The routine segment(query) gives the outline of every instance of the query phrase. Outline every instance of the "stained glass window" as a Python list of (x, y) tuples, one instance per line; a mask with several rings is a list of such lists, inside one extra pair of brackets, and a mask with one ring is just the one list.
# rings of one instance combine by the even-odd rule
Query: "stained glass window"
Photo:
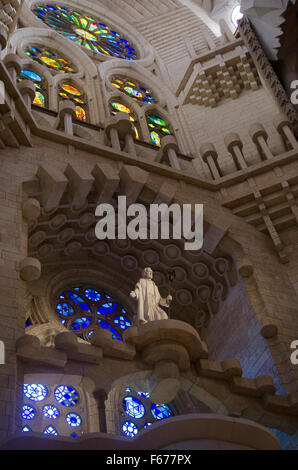
[(150, 398), (150, 394), (148, 393), (137, 391), (138, 394), (143, 398), (149, 399)]
[(123, 400), (123, 407), (126, 413), (133, 418), (139, 419), (143, 417), (145, 414), (145, 408), (141, 401), (131, 396), (126, 396)]
[(44, 385), (40, 384), (24, 384), (23, 389), (24, 395), (29, 399), (36, 402), (44, 400), (48, 394), (47, 388)]
[(69, 304), (65, 303), (59, 303), (57, 306), (57, 310), (60, 314), (61, 315), (68, 317), (68, 316), (72, 316), (74, 314), (74, 310)]
[(59, 95), (60, 99), (73, 101), (76, 107), (76, 117), (78, 120), (85, 121), (87, 120), (87, 101), (84, 93), (78, 88), (69, 82), (62, 82), (59, 86)]
[(117, 317), (116, 317), (114, 321), (116, 325), (117, 325), (122, 329), (126, 329), (130, 327), (131, 326), (131, 322), (125, 317), (122, 315)]
[(90, 341), (96, 328), (101, 328), (109, 331), (114, 340), (122, 341), (122, 337), (123, 331), (132, 325), (132, 321), (130, 315), (117, 299), (97, 287), (87, 286), (82, 286), (69, 289), (59, 294), (56, 305), (56, 310), (60, 319), (68, 330), (74, 331), (79, 336), (85, 340)]
[(147, 89), (137, 81), (122, 77), (123, 76), (115, 76), (111, 81), (112, 85), (120, 91), (129, 96), (136, 101), (140, 103), (151, 104), (149, 103), (156, 102), (156, 98), (152, 94), (151, 90)]
[(117, 100), (112, 100), (110, 103), (110, 110), (112, 115), (116, 115), (119, 112), (123, 112), (129, 115), (130, 120), (132, 121), (136, 136), (136, 139), (139, 139), (140, 133), (139, 128), (140, 130), (139, 124), (135, 115), (128, 106), (124, 105), (124, 104)]
[(138, 428), (136, 424), (130, 421), (127, 421), (123, 424), (122, 429), (124, 434), (129, 437), (135, 437), (138, 433)]
[(20, 77), (18, 78), (18, 82), (21, 82), (26, 79), (32, 81), (34, 84), (36, 89), (35, 94), (35, 98), (33, 102), (36, 105), (44, 108), (47, 104), (47, 91), (46, 82), (44, 78), (42, 76), (28, 68), (24, 68), (26, 69), (22, 69)]
[(22, 428), (22, 432), (30, 432), (31, 430), (29, 426), (25, 426)]
[(83, 14), (76, 10), (69, 9), (58, 5), (39, 5), (34, 8), (35, 15), (45, 24), (54, 29), (68, 39), (72, 40), (77, 44), (84, 47), (90, 51), (109, 56), (122, 58), (128, 60), (132, 60), (137, 59), (136, 52), (128, 40), (124, 38), (110, 26), (101, 22), (101, 20)]
[(49, 426), (44, 430), (44, 434), (49, 435), (58, 436), (58, 432), (55, 427), (54, 427), (50, 425), (51, 426)]
[(164, 404), (152, 404), (151, 408), (151, 412), (154, 418), (158, 420), (161, 420), (169, 417), (173, 415), (173, 413), (169, 406)]
[(45, 405), (43, 408), (43, 413), (45, 417), (53, 420), (58, 418), (59, 414), (59, 411), (57, 407), (53, 405)]
[(46, 66), (50, 70), (54, 72), (67, 73), (74, 73), (78, 71), (76, 69), (70, 61), (63, 57), (58, 53), (50, 49), (44, 47), (40, 47), (30, 46), (25, 50), (25, 54), (37, 63)]
[(160, 147), (161, 143), (161, 139), (163, 136), (170, 135), (171, 131), (168, 126), (168, 123), (163, 119), (157, 115), (155, 114), (147, 114), (146, 119), (147, 117), (147, 124), (149, 128), (151, 139), (154, 145)]
[(32, 407), (28, 405), (24, 404), (26, 405), (23, 405), (22, 418), (26, 420), (30, 420), (34, 419), (34, 418), (36, 414), (36, 410)]
[(150, 422), (147, 422), (146, 424), (145, 422), (144, 429), (152, 425), (154, 423)]
[(72, 427), (78, 427), (82, 424), (82, 420), (80, 416), (78, 414), (74, 413), (70, 413), (66, 416), (66, 420), (68, 424)]
[(78, 392), (73, 388), (69, 386), (63, 385), (59, 385), (55, 390), (54, 395), (56, 399), (60, 404), (64, 406), (69, 407), (75, 406), (78, 402), (79, 398)]

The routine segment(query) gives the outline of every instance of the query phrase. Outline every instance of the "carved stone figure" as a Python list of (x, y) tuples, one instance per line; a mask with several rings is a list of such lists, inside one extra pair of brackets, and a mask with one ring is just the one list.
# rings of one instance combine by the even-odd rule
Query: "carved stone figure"
[(153, 273), (152, 268), (148, 267), (143, 270), (142, 276), (136, 285), (135, 290), (130, 293), (131, 297), (137, 300), (138, 304), (137, 313), (137, 324), (140, 325), (151, 321), (168, 319), (168, 317), (164, 310), (160, 307), (161, 305), (168, 307), (172, 299), (172, 295), (168, 295), (165, 299), (161, 298), (158, 288), (153, 280)]

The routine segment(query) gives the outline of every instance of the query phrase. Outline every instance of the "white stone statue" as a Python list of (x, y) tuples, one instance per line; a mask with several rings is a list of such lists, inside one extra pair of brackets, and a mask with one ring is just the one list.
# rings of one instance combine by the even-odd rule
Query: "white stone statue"
[(147, 267), (142, 271), (142, 276), (136, 285), (135, 290), (130, 293), (130, 296), (138, 301), (137, 316), (137, 324), (140, 325), (152, 321), (159, 320), (168, 319), (168, 317), (164, 310), (159, 306), (162, 305), (168, 307), (172, 299), (172, 295), (168, 295), (166, 299), (162, 299), (159, 292), (158, 288), (153, 280), (153, 272), (151, 268)]

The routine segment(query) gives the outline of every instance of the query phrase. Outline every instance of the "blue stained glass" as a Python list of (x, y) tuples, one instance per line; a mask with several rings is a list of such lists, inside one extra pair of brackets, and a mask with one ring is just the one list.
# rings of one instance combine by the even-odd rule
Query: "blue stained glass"
[(114, 339), (117, 339), (118, 341), (122, 341), (122, 339), (118, 332), (111, 326), (110, 327), (110, 331), (112, 335), (113, 340)]
[(131, 392), (131, 390), (128, 386), (125, 390), (127, 392)]
[(71, 325), (69, 329), (72, 330), (79, 330), (87, 328), (91, 323), (92, 322), (92, 318), (88, 317), (80, 317), (82, 318), (77, 318)]
[(59, 314), (64, 316), (67, 317), (71, 316), (75, 313), (73, 307), (66, 303), (61, 303), (57, 305), (57, 310)]
[(117, 325), (122, 329), (128, 329), (131, 325), (131, 323), (126, 317), (122, 316), (117, 316), (114, 321), (116, 325)]
[(34, 419), (34, 418), (36, 414), (36, 410), (32, 407), (28, 405), (24, 404), (26, 405), (23, 405), (22, 418), (26, 420), (30, 420)]
[(29, 426), (25, 426), (22, 428), (22, 432), (30, 432), (31, 430)]
[(138, 428), (135, 423), (128, 421), (127, 421), (123, 424), (122, 429), (124, 434), (129, 437), (136, 437), (134, 436), (138, 434)]
[(66, 416), (66, 420), (68, 424), (72, 427), (78, 427), (82, 424), (82, 420), (80, 416), (78, 414), (74, 413), (70, 413)]
[(106, 322), (103, 321), (99, 319), (98, 322), (103, 329), (109, 329), (110, 325)]
[(63, 385), (59, 385), (55, 390), (54, 394), (56, 399), (61, 405), (69, 407), (75, 406), (78, 402), (79, 398), (78, 392), (73, 388), (69, 386)]
[(100, 300), (101, 298), (101, 297), (100, 293), (93, 289), (86, 289), (85, 292), (86, 297), (90, 300), (95, 302)]
[(108, 314), (112, 313), (118, 307), (118, 303), (114, 302), (109, 302), (104, 304), (98, 308), (98, 313), (105, 315)]
[(62, 324), (65, 324), (66, 322), (66, 320), (61, 318), (60, 320)]
[(44, 430), (44, 434), (49, 435), (58, 436), (58, 432), (55, 427), (54, 427), (50, 425), (51, 426), (49, 426)]
[(75, 304), (76, 305), (83, 310), (88, 311), (90, 314), (91, 312), (91, 311), (89, 307), (86, 303), (81, 297), (76, 294), (75, 294), (70, 291), (68, 293), (70, 297)]
[(142, 418), (145, 414), (145, 408), (141, 401), (131, 396), (128, 396), (123, 399), (123, 407), (126, 413), (130, 416), (134, 418), (138, 419)]
[(45, 405), (43, 408), (43, 413), (45, 417), (53, 420), (58, 418), (59, 414), (59, 411), (57, 407), (53, 405)]
[(48, 394), (47, 388), (44, 385), (40, 384), (24, 384), (23, 389), (24, 395), (29, 399), (36, 402), (44, 400)]
[(90, 339), (94, 332), (94, 330), (91, 330), (88, 334), (88, 339)]
[(145, 422), (144, 429), (152, 425), (154, 423), (150, 422), (147, 422), (146, 424)]
[(165, 419), (173, 415), (173, 413), (169, 406), (164, 404), (152, 404), (151, 409), (152, 415), (153, 415), (155, 419), (160, 420)]
[(70, 437), (74, 438), (78, 438), (77, 434), (75, 433), (74, 433), (70, 435), (72, 436)]
[(32, 71), (27, 69), (23, 69), (21, 72), (22, 76), (29, 79), (30, 80), (38, 82), (41, 82), (42, 80), (41, 76), (36, 73)]
[(138, 394), (142, 397), (148, 399), (150, 398), (150, 394), (148, 393), (137, 391)]
[(108, 52), (106, 46), (108, 45), (111, 47), (109, 55), (116, 56), (112, 39), (119, 38), (121, 41), (120, 55), (123, 59), (127, 58), (127, 52), (126, 47), (128, 44), (133, 52), (134, 50), (126, 39), (122, 38), (120, 34), (114, 31), (111, 31), (110, 27), (101, 23), (97, 20), (88, 16), (85, 16), (76, 11), (65, 9), (60, 6), (48, 5), (44, 6), (40, 5), (33, 10), (39, 19), (41, 19), (43, 22), (68, 38), (85, 47), (90, 50), (92, 49), (92, 43), (94, 42), (97, 47), (93, 48), (96, 52), (105, 54)]

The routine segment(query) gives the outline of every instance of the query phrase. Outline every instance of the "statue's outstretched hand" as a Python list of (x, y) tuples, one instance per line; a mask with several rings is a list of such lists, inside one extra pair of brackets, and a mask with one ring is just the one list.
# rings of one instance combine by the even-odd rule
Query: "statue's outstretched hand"
[(131, 291), (133, 292), (130, 292), (130, 297), (135, 298), (137, 297), (137, 295), (135, 291)]

